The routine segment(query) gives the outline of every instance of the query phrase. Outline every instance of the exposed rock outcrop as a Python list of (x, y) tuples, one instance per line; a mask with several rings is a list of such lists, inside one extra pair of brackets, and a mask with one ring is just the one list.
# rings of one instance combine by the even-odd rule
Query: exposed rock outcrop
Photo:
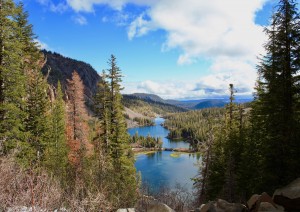
[(175, 212), (175, 211), (165, 204), (154, 201), (152, 201), (147, 207), (146, 211), (149, 212)]
[(133, 208), (128, 208), (124, 209), (118, 209), (117, 212), (133, 212), (137, 211)]
[(283, 208), (280, 206), (276, 205), (272, 198), (266, 193), (264, 192), (260, 195), (255, 194), (247, 201), (247, 205), (249, 210), (254, 212), (261, 211), (283, 211)]
[(276, 190), (273, 195), (273, 199), (276, 204), (281, 205), (288, 211), (300, 211), (300, 178), (299, 178), (295, 180), (288, 185), (282, 188)]
[(224, 200), (220, 199), (219, 199), (216, 201), (207, 203), (207, 204), (201, 206), (200, 208), (200, 212), (244, 212), (248, 211), (247, 207), (244, 205), (237, 203), (230, 203)]

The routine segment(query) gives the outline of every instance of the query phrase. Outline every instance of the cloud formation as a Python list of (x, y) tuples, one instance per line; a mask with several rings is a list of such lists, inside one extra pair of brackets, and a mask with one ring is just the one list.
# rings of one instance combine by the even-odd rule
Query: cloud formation
[[(255, 24), (255, 15), (257, 11), (261, 9), (267, 0), (212, 0), (208, 1), (204, 0), (130, 0), (67, 0), (68, 5), (76, 11), (94, 12), (94, 5), (101, 4), (105, 4), (118, 11), (122, 11), (125, 5), (130, 3), (146, 7), (147, 9), (133, 19), (129, 21), (127, 28), (128, 38), (133, 39), (147, 34), (154, 30), (161, 29), (166, 32), (166, 39), (162, 46), (162, 51), (168, 51), (174, 49), (179, 49), (182, 53), (178, 56), (177, 65), (184, 65), (194, 63), (200, 58), (209, 60), (212, 64), (210, 68), (211, 74), (201, 79), (198, 79), (197, 85), (198, 91), (206, 92), (215, 90), (220, 92), (224, 87), (227, 89), (229, 83), (233, 83), (242, 88), (242, 91), (252, 92), (256, 76), (255, 64), (257, 63), (257, 56), (263, 53), (263, 44), (266, 38), (263, 32), (263, 27)], [(138, 87), (151, 91), (157, 90), (157, 86), (148, 80)], [(160, 86), (160, 90), (166, 94), (171, 91)]]
[(86, 25), (88, 23), (86, 18), (83, 16), (79, 14), (77, 14), (77, 15), (73, 17), (73, 21), (78, 24), (81, 25)]
[(45, 49), (51, 51), (51, 48), (48, 46), (49, 45), (37, 39), (34, 39), (34, 43), (35, 42), (37, 47), (40, 49)]
[(51, 0), (37, 0), (37, 2), (38, 2), (42, 5), (46, 7), (51, 11), (57, 13), (61, 13), (65, 12), (68, 8), (68, 4), (65, 2), (61, 2), (57, 4), (56, 4)]

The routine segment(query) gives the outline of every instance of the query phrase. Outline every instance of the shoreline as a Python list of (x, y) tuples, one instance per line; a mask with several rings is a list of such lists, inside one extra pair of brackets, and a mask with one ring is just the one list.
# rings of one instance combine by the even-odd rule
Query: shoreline
[(191, 149), (183, 148), (146, 148), (140, 147), (138, 148), (132, 148), (132, 150), (135, 154), (137, 153), (146, 152), (150, 152), (167, 151), (172, 152), (189, 153), (195, 153), (199, 152)]

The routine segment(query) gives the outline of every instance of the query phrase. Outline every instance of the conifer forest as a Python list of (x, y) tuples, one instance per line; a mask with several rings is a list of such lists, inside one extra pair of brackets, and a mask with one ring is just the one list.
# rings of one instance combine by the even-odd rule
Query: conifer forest
[[(225, 88), (228, 92), (225, 106), (200, 109), (192, 109), (185, 107), (178, 101), (165, 100), (152, 96), (123, 94), (123, 73), (119, 59), (113, 53), (107, 60), (107, 64), (94, 76), (90, 77), (87, 71), (77, 71), (92, 68), (76, 61), (72, 64), (70, 58), (58, 59), (62, 61), (70, 61), (64, 65), (70, 67), (70, 72), (58, 72), (64, 68), (56, 58), (63, 58), (57, 54), (41, 50), (33, 31), (34, 26), (29, 22), (29, 13), (25, 11), (23, 1), (0, 0), (0, 211), (23, 211), (17, 207), (26, 207), (34, 211), (116, 211), (121, 208), (135, 208), (135, 211), (161, 211), (148, 208), (149, 198), (156, 198), (158, 202), (168, 205), (173, 211), (194, 211), (202, 205), (220, 198), (231, 203), (247, 204), (247, 200), (254, 194), (265, 192), (272, 195), (277, 188), (283, 187), (300, 177), (300, 20), (299, 3), (295, 0), (277, 0), (270, 20), (270, 24), (263, 29), (267, 39), (263, 47), (266, 54), (258, 56), (256, 67), (257, 75), (252, 102), (240, 103), (236, 101), (239, 94), (235, 84), (231, 83)], [(137, 149), (145, 151), (166, 151), (163, 138), (136, 133), (131, 137), (127, 128), (146, 126), (150, 128), (155, 126), (155, 117), (163, 117), (165, 121), (160, 125), (168, 131), (168, 139), (183, 140), (189, 144), (188, 154), (198, 153), (201, 159), (197, 165), (197, 176), (192, 176), (193, 192), (183, 197), (182, 193), (170, 190), (164, 195), (162, 190), (153, 193), (144, 191), (143, 175), (135, 166)], [(298, 211), (296, 208), (284, 211)], [(255, 211), (248, 208), (243, 211)]]

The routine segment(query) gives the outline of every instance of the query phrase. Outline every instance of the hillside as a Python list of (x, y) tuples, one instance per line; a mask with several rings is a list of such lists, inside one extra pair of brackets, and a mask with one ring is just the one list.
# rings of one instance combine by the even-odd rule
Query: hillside
[(160, 97), (159, 96), (154, 94), (140, 93), (134, 93), (127, 96), (130, 96), (135, 97), (142, 100), (148, 100), (156, 102), (160, 102), (165, 103), (165, 100)]
[[(49, 69), (48, 83), (56, 87), (58, 81), (60, 81), (64, 90), (68, 89), (67, 86), (67, 80), (71, 79), (72, 73), (75, 69), (77, 71), (83, 82), (85, 89), (85, 97), (88, 104), (92, 102), (93, 95), (95, 94), (97, 88), (97, 84), (100, 79), (100, 77), (94, 68), (90, 65), (84, 62), (75, 60), (71, 58), (65, 57), (57, 53), (44, 50), (41, 52), (43, 52), (47, 61), (45, 65), (42, 70), (45, 75), (47, 75)], [(123, 102), (125, 106), (125, 116), (127, 119), (127, 123), (129, 127), (132, 127), (145, 124), (151, 124), (151, 120), (148, 118), (152, 118), (159, 114), (164, 115), (168, 113), (178, 112), (182, 112), (186, 111), (186, 110), (176, 106), (168, 104), (163, 99), (158, 96), (149, 94), (133, 94), (131, 95), (124, 95), (124, 99)]]
[(73, 59), (66, 57), (54, 52), (43, 50), (43, 52), (47, 61), (43, 69), (42, 70), (45, 75), (50, 67), (50, 71), (48, 81), (51, 85), (56, 85), (59, 80), (62, 85), (63, 89), (66, 89), (66, 84), (68, 79), (71, 79), (72, 73), (75, 69), (77, 71), (82, 80), (85, 87), (85, 94), (88, 99), (91, 99), (97, 88), (97, 83), (100, 79), (100, 77), (95, 69), (90, 65), (84, 62)]
[(169, 113), (173, 113), (182, 112), (188, 111), (186, 109), (169, 104), (159, 101), (155, 101), (149, 98), (140, 98), (134, 95), (123, 95), (123, 102), (124, 106), (128, 108), (137, 113), (139, 113), (145, 116), (150, 117), (154, 117), (158, 115), (165, 115)]

